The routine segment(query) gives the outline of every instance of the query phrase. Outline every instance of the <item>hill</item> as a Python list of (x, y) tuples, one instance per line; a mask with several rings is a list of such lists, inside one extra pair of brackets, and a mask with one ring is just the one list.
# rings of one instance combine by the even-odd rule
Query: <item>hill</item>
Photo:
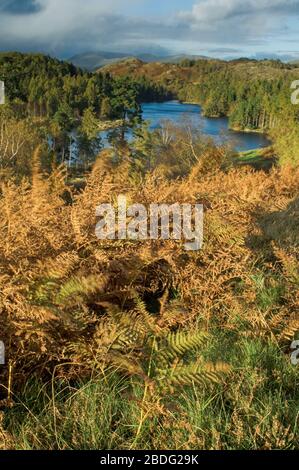
[(130, 56), (129, 54), (116, 53), (110, 52), (98, 51), (100, 52), (88, 52), (81, 54), (76, 55), (70, 58), (68, 61), (76, 66), (84, 69), (90, 71), (92, 71), (108, 64), (112, 64)]
[(182, 54), (178, 55), (160, 56), (152, 54), (146, 53), (142, 53), (138, 54), (114, 52), (100, 51), (94, 52), (88, 52), (76, 55), (70, 58), (68, 61), (78, 67), (82, 68), (86, 70), (93, 71), (107, 65), (113, 64), (123, 60), (130, 59), (137, 59), (147, 63), (159, 62), (166, 63), (172, 63), (177, 64), (184, 60), (196, 60), (205, 58), (204, 56), (196, 55), (190, 55)]
[(115, 76), (121, 76), (132, 75), (136, 77), (144, 76), (150, 79), (169, 82), (171, 80), (182, 79), (197, 83), (199, 77), (202, 73), (221, 72), (232, 72), (239, 77), (243, 79), (264, 79), (268, 80), (280, 78), (290, 71), (295, 71), (297, 64), (286, 64), (279, 61), (269, 60), (258, 61), (254, 59), (241, 58), (228, 61), (210, 58), (193, 60), (185, 58), (179, 63), (163, 61), (153, 62), (149, 63), (136, 58), (126, 58), (115, 63), (104, 66), (100, 71), (109, 73)]

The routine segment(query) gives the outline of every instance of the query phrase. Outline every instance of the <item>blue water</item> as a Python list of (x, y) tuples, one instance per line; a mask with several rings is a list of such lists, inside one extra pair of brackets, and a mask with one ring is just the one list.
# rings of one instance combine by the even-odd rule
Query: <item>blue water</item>
[[(154, 130), (160, 128), (164, 122), (170, 121), (178, 125), (186, 123), (191, 124), (192, 128), (197, 128), (204, 134), (213, 138), (215, 142), (220, 144), (224, 142), (228, 142), (238, 151), (246, 151), (266, 147), (271, 144), (265, 134), (240, 132), (232, 131), (228, 129), (228, 118), (209, 118), (202, 116), (200, 105), (182, 103), (178, 101), (169, 101), (167, 102), (158, 102), (144, 103), (142, 106), (143, 119), (148, 121), (150, 130)], [(108, 139), (109, 131), (105, 131), (100, 134), (103, 140), (104, 146), (109, 146)], [(132, 134), (130, 131), (126, 136), (128, 141), (132, 141)]]
[(150, 122), (150, 128), (153, 130), (159, 128), (162, 121), (170, 120), (177, 124), (183, 123), (184, 120), (190, 122), (195, 128), (199, 128), (204, 134), (210, 136), (219, 143), (226, 141), (230, 141), (237, 151), (243, 151), (266, 147), (271, 144), (265, 135), (258, 133), (249, 133), (232, 131), (228, 129), (228, 118), (209, 118), (202, 116), (200, 105), (182, 103), (178, 101), (171, 101), (160, 103), (146, 103), (142, 105), (143, 114), (143, 118)]

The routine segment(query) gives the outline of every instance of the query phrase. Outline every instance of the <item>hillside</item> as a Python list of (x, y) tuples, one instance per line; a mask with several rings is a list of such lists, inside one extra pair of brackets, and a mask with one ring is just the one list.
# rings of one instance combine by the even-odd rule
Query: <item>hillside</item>
[(161, 62), (163, 61), (148, 63), (136, 58), (127, 58), (101, 68), (101, 72), (107, 72), (115, 76), (123, 76), (128, 75), (136, 77), (146, 76), (147, 78), (163, 81), (181, 79), (196, 82), (201, 72), (220, 71), (232, 71), (241, 78), (254, 80), (258, 78), (267, 79), (275, 79), (283, 77), (286, 73), (295, 72), (299, 73), (299, 69), (297, 64), (285, 64), (281, 62), (267, 60), (259, 61), (252, 59), (241, 59), (229, 61), (224, 61), (216, 59), (200, 59), (193, 62), (187, 59), (183, 60), (180, 64)]
[[(0, 327), (7, 344), (7, 353), (13, 366), (12, 374), (8, 366), (1, 368), (0, 405), (4, 406), (4, 420), (0, 422), (0, 448), (47, 450), (56, 445), (66, 450), (87, 449), (195, 449), (294, 449), (298, 447), (299, 369), (291, 364), (290, 346), (298, 328), (298, 296), (299, 274), (298, 251), (298, 170), (274, 169), (268, 174), (241, 168), (222, 171), (222, 149), (202, 148), (201, 140), (193, 136), (196, 161), (189, 145), (189, 136), (179, 134), (167, 143), (149, 138), (143, 146), (138, 160), (146, 165), (152, 155), (157, 155), (157, 164), (152, 171), (135, 165), (138, 151), (127, 149), (117, 158), (115, 150), (103, 152), (97, 160), (82, 192), (78, 193), (65, 185), (60, 168), (49, 176), (38, 172), (38, 156), (36, 152), (32, 186), (23, 180), (18, 187), (13, 180), (3, 185), (0, 197), (1, 306)], [(203, 251), (185, 252), (182, 240), (96, 240), (94, 234), (95, 207), (102, 201), (116, 201), (119, 194), (126, 194), (131, 202), (152, 201), (163, 204), (203, 201), (205, 209), (205, 241)], [(184, 169), (186, 162), (192, 163), (185, 177), (169, 179), (169, 172)], [(70, 194), (72, 204), (64, 202), (65, 193)], [(11, 376), (13, 387), (11, 395), (9, 385)]]
[(96, 69), (128, 59), (136, 59), (148, 63), (153, 63), (157, 62), (177, 64), (184, 60), (192, 60), (205, 59), (206, 57), (198, 55), (194, 55), (180, 54), (176, 55), (162, 56), (146, 53), (133, 54), (129, 52), (124, 53), (118, 52), (96, 51), (98, 52), (88, 52), (76, 55), (70, 58), (68, 61), (76, 66), (89, 71), (95, 71)]
[(190, 69), (174, 64), (158, 62), (148, 63), (136, 58), (129, 58), (110, 65), (108, 65), (97, 71), (103, 73), (107, 72), (113, 76), (125, 76), (142, 77), (144, 76), (152, 80), (166, 81), (169, 79), (180, 79), (188, 80), (192, 78), (192, 69)]
[(121, 60), (130, 56), (129, 54), (116, 53), (100, 51), (98, 52), (88, 52), (76, 55), (71, 57), (68, 61), (76, 66), (89, 71), (93, 71), (103, 66), (117, 62)]
[(130, 110), (139, 108), (137, 102), (146, 100), (148, 96), (159, 99), (164, 92), (148, 82), (140, 84), (133, 80), (115, 79), (108, 74), (93, 74), (71, 64), (42, 54), (27, 54), (15, 52), (2, 52), (0, 56), (0, 80), (5, 81), (5, 86), (7, 102), (19, 110), (23, 116), (29, 116), (53, 119), (63, 127), (72, 127), (73, 121), (81, 118), (87, 109), (95, 113), (97, 118), (119, 119), (124, 115), (126, 106), (130, 103)]
[(179, 64), (158, 62), (148, 63), (136, 58), (128, 58), (101, 68), (96, 72), (108, 73), (114, 77), (123, 77), (128, 76), (135, 79), (139, 79), (142, 77), (159, 84), (166, 88), (183, 100), (199, 102), (204, 105), (205, 97), (198, 96), (198, 86), (209, 83), (210, 87), (215, 79), (215, 88), (220, 87), (222, 84), (231, 87), (233, 82), (239, 82), (244, 84), (249, 81), (254, 82), (261, 80), (266, 81), (277, 82), (281, 80), (298, 78), (299, 74), (299, 68), (294, 64), (285, 64), (279, 61), (267, 60), (259, 61), (252, 59), (241, 59), (229, 61), (229, 62), (216, 59), (184, 60)]
[(53, 80), (58, 81), (68, 76), (71, 77), (82, 74), (82, 71), (73, 65), (42, 54), (25, 54), (17, 52), (0, 52), (0, 79), (4, 81), (6, 86), (6, 94), (9, 99), (13, 99), (17, 98), (26, 101), (28, 97), (30, 85), (30, 82), (36, 78), (43, 77), (48, 80)]

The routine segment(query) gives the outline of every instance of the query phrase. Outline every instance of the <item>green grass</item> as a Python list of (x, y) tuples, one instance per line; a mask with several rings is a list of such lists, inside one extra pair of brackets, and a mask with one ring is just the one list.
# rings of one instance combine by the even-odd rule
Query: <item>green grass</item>
[(246, 337), (239, 333), (220, 330), (215, 330), (210, 341), (202, 351), (205, 359), (212, 361), (226, 361), (232, 366), (233, 374), (222, 384), (203, 386), (196, 385), (176, 390), (169, 395), (145, 394), (144, 383), (136, 379), (122, 377), (115, 371), (100, 372), (90, 380), (73, 383), (57, 378), (47, 385), (42, 385), (35, 381), (27, 384), (20, 396), (15, 398), (16, 406), (5, 414), (5, 427), (12, 437), (14, 448), (21, 449), (168, 449), (298, 449), (299, 387), (299, 368), (291, 365), (289, 356), (279, 349), (277, 345), (262, 339)]
[(268, 170), (274, 165), (276, 160), (273, 151), (271, 147), (266, 148), (249, 150), (249, 151), (240, 152), (236, 158), (236, 164), (242, 166), (249, 165), (259, 170), (262, 169)]
[(267, 278), (262, 274), (258, 274), (252, 277), (252, 281), (253, 280), (256, 286), (256, 291), (257, 295), (256, 299), (258, 307), (263, 311), (266, 311), (276, 306), (280, 306), (283, 302), (284, 288), (280, 278), (276, 279), (272, 277)]

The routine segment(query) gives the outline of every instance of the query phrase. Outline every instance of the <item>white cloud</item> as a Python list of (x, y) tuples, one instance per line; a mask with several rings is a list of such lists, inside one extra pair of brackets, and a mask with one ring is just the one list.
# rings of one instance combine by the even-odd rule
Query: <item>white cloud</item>
[(134, 5), (151, 2), (153, 7), (157, 2), (157, 13), (160, 0), (26, 0), (27, 7), (17, 15), (19, 0), (0, 0), (7, 9), (2, 9), (0, 19), (0, 49), (24, 49), (40, 50), (64, 56), (90, 49), (104, 49), (121, 50), (155, 44), (183, 50), (193, 44), (192, 49), (215, 46), (224, 46), (228, 47), (258, 45), (264, 46), (270, 43), (270, 38), (275, 34), (285, 38), (288, 32), (288, 22), (291, 16), (299, 15), (299, 0), (197, 0), (189, 11), (184, 11), (184, 0), (182, 0), (182, 11), (171, 11), (167, 18), (157, 15), (153, 18), (135, 16), (127, 11), (134, 12)]
[(232, 45), (241, 44), (267, 43), (270, 37), (276, 34), (287, 34), (288, 28), (288, 23), (291, 17), (299, 15), (299, 0), (198, 0), (193, 6), (192, 11), (181, 11), (178, 15), (182, 22), (189, 22), (191, 29), (196, 37), (213, 41), (213, 35), (216, 43), (218, 42)]
[[(123, 0), (38, 0), (41, 8), (38, 12), (30, 15), (16, 14), (2, 13), (0, 19), (0, 44), (11, 43), (29, 47), (35, 45), (41, 49), (47, 47), (51, 50), (61, 51), (69, 48), (77, 42), (78, 46), (87, 47), (92, 45), (103, 40), (109, 41), (109, 37), (118, 32), (112, 30), (113, 23), (109, 25), (109, 18), (113, 17), (114, 21), (119, 16), (119, 12), (123, 10), (124, 4)], [(126, 4), (133, 4), (138, 0), (128, 0)]]
[(299, 0), (246, 0), (248, 1), (240, 0), (201, 0), (194, 4), (191, 15), (189, 17), (196, 21), (202, 22), (203, 23), (224, 20), (236, 17), (245, 16), (257, 17), (261, 15), (276, 14), (290, 14), (291, 12), (295, 12), (299, 13)]

